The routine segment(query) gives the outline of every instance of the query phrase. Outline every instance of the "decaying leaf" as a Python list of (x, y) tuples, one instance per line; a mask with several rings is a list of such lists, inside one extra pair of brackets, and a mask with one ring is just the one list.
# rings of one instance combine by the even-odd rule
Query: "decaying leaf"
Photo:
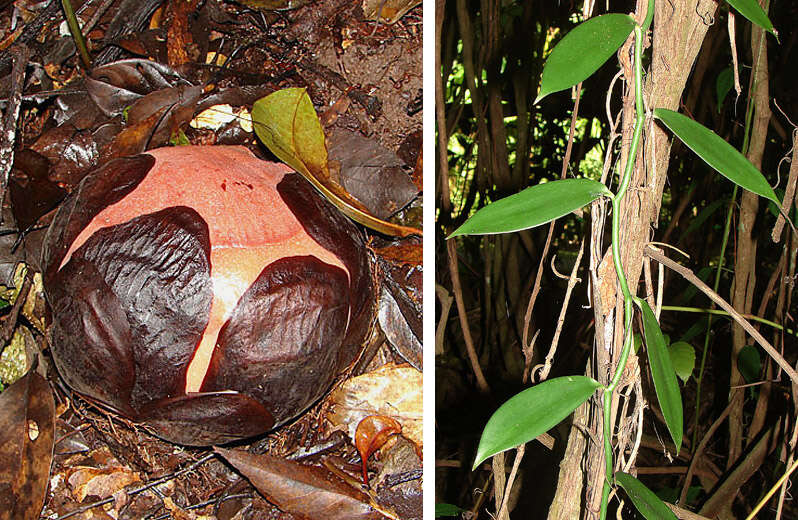
[(355, 434), (355, 445), (361, 457), (361, 463), (363, 480), (365, 485), (368, 486), (368, 482), (367, 461), (371, 454), (380, 449), (388, 440), (392, 435), (401, 434), (401, 426), (395, 419), (385, 416), (372, 415), (364, 418), (357, 426)]
[(0, 395), (0, 520), (38, 518), (44, 502), (53, 453), (55, 422), (54, 399), (48, 383), (35, 372), (30, 372)]
[(216, 447), (215, 451), (221, 455), (253, 483), (259, 492), (285, 512), (313, 520), (340, 520), (351, 519), (376, 520), (384, 517), (371, 504), (368, 495), (344, 482), (325, 468), (304, 465), (264, 454), (256, 455), (236, 450), (229, 450)]
[(361, 420), (370, 415), (378, 415), (390, 417), (396, 420), (402, 426), (402, 435), (420, 447), (423, 443), (422, 426), (423, 399), (422, 374), (418, 369), (404, 365), (388, 364), (376, 370), (350, 379), (334, 390), (330, 398), (331, 410), (327, 417), (334, 427), (346, 430), (353, 440), (356, 436), (356, 429)]
[(128, 468), (120, 465), (100, 468), (84, 466), (76, 466), (69, 469), (67, 476), (67, 481), (71, 487), (72, 494), (76, 501), (81, 502), (88, 496), (96, 496), (102, 499), (111, 496), (120, 491), (126, 486), (140, 481), (139, 476)]
[(417, 196), (418, 191), (408, 175), (401, 169), (403, 162), (396, 153), (382, 146), (374, 138), (367, 138), (357, 133), (334, 128), (327, 141), (330, 160), (340, 163), (340, 181), (344, 189), (367, 207), (371, 213), (381, 219), (386, 219), (402, 209)]
[(423, 369), (423, 351), (420, 339), (420, 327), (418, 333), (414, 330), (407, 317), (412, 316), (412, 312), (405, 314), (394, 296), (392, 289), (387, 284), (382, 287), (379, 303), (378, 317), (380, 325), (389, 343), (401, 357), (415, 368)]
[(17, 226), (20, 231), (26, 231), (32, 226), (43, 216), (54, 209), (66, 195), (66, 191), (48, 178), (49, 162), (45, 157), (30, 149), (24, 149), (15, 154), (12, 175), (9, 181), (9, 194)]

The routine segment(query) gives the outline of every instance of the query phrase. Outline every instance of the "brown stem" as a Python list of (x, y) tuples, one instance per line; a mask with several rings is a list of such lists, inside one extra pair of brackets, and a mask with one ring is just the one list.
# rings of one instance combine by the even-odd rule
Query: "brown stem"
[(792, 381), (798, 382), (798, 374), (773, 346), (762, 336), (760, 332), (727, 302), (696, 276), (692, 271), (668, 258), (663, 254), (649, 247), (645, 251), (646, 255), (670, 268), (694, 285), (725, 311), (747, 332), (748, 332), (785, 372)]

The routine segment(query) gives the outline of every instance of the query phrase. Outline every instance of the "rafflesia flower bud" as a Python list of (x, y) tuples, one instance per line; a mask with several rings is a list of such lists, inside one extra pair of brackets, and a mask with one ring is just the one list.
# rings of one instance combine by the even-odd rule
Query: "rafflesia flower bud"
[(79, 393), (145, 425), (165, 440), (191, 445), (217, 444), (261, 434), (297, 416), (323, 395), (337, 375), (355, 360), (369, 328), (375, 302), (371, 265), (359, 230), (313, 190), (309, 183), (284, 165), (259, 160), (243, 147), (187, 146), (157, 149), (138, 156), (113, 160), (87, 176), (61, 206), (46, 236), (43, 253), (45, 290), (54, 315), (51, 342), (54, 361), (65, 382)]

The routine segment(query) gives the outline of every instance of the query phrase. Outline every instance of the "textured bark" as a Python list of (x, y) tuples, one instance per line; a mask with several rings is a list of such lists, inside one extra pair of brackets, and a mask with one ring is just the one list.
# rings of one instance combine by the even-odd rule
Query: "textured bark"
[[(737, 249), (735, 257), (735, 277), (731, 303), (738, 312), (745, 314), (750, 313), (754, 282), (756, 250), (756, 241), (752, 233), (759, 205), (759, 196), (743, 189), (737, 237)], [(751, 35), (751, 43), (754, 73), (750, 90), (754, 107), (750, 135), (751, 135), (747, 158), (757, 168), (761, 167), (767, 136), (768, 125), (770, 118), (767, 60), (767, 50), (764, 31), (754, 25)], [(739, 353), (746, 344), (747, 335), (741, 327), (735, 323), (733, 328), (731, 362), (731, 390), (730, 399), (733, 404), (730, 412), (729, 425), (730, 435), (727, 468), (731, 467), (737, 460), (742, 452), (744, 434), (743, 413), (744, 389), (734, 387), (743, 384), (744, 380), (736, 365)]]
[[(718, 4), (712, 0), (693, 1), (656, 1), (653, 29), (653, 44), (651, 64), (644, 85), (644, 99), (647, 109), (662, 108), (677, 110), (685, 86)], [(647, 120), (644, 130), (645, 141), (626, 196), (621, 207), (621, 226), (620, 233), (622, 261), (630, 289), (635, 293), (642, 269), (643, 251), (650, 238), (652, 224), (656, 227), (669, 160), (671, 136), (664, 128)], [(612, 361), (610, 367), (598, 365), (599, 380), (606, 379), (606, 373), (612, 373), (619, 354), (623, 331), (619, 323), (623, 313), (622, 299), (616, 297), (614, 301), (602, 301), (600, 291), (606, 275), (615, 280), (614, 272), (599, 270), (599, 283), (593, 285), (593, 301), (597, 303), (595, 316), (597, 325), (609, 321), (614, 310), (614, 339), (606, 345)], [(599, 443), (589, 443), (587, 447), (587, 467), (591, 469), (583, 518), (597, 518), (601, 497), (601, 489), (604, 477), (603, 448)], [(634, 118), (633, 91), (630, 81), (624, 99), (624, 136), (629, 135)], [(622, 57), (626, 78), (633, 78), (630, 59)], [(648, 1), (638, 0), (636, 12), (644, 15)], [(626, 370), (634, 369), (635, 360), (631, 358)], [(624, 138), (622, 152), (624, 159), (628, 141)]]
[(584, 488), (585, 471), (582, 466), (582, 456), (587, 445), (588, 439), (585, 433), (588, 427), (588, 421), (589, 403), (585, 403), (575, 410), (564, 457), (560, 464), (557, 489), (548, 513), (548, 519), (575, 520), (579, 518), (582, 505), (582, 497), (579, 491)]

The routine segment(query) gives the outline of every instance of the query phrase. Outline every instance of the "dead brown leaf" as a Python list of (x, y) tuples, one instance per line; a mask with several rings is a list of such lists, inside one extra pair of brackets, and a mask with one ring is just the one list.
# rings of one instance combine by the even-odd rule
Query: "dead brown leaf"
[(325, 468), (304, 465), (264, 454), (256, 455), (236, 450), (229, 450), (216, 447), (215, 450), (252, 482), (259, 492), (285, 512), (312, 520), (336, 520), (353, 519), (376, 520), (384, 517), (370, 505), (370, 500), (368, 495), (344, 482)]
[(53, 396), (49, 385), (40, 375), (31, 371), (0, 394), (0, 520), (37, 519), (44, 503), (53, 453), (55, 422), (55, 409)]

